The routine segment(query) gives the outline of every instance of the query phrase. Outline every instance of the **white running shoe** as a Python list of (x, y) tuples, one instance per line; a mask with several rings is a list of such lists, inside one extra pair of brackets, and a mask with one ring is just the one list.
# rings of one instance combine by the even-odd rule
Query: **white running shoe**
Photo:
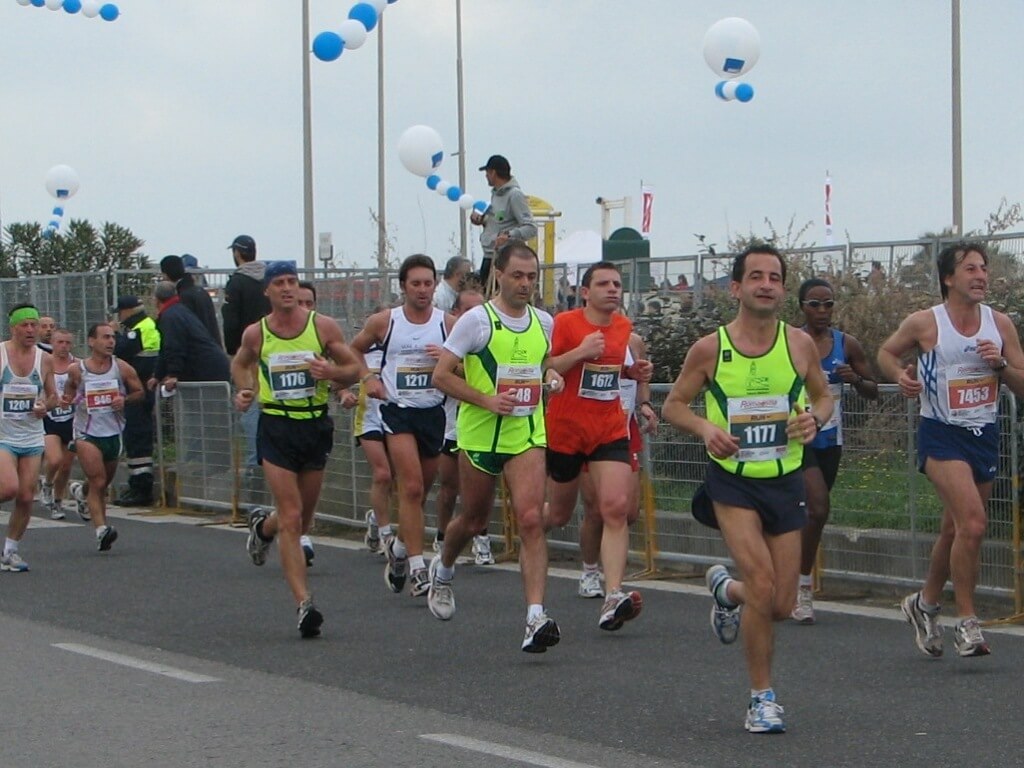
[(800, 585), (798, 591), (796, 604), (791, 614), (791, 619), (800, 624), (807, 625), (813, 625), (815, 622), (815, 618), (813, 606), (813, 590), (811, 586)]
[(983, 635), (977, 616), (970, 616), (964, 618), (957, 623), (954, 630), (954, 640), (955, 648), (959, 656), (966, 657), (985, 656), (991, 653), (989, 646)]
[(81, 481), (74, 481), (68, 484), (68, 491), (76, 506), (76, 511), (79, 517), (84, 521), (91, 521), (91, 514), (88, 508), (86, 491), (84, 485)]
[(11, 572), (29, 572), (29, 565), (22, 559), (18, 552), (14, 551), (0, 557), (0, 571)]
[(915, 641), (920, 650), (927, 655), (934, 657), (940, 657), (943, 653), (943, 639), (942, 628), (939, 623), (937, 610), (933, 613), (926, 612), (920, 605), (920, 593), (916, 592), (905, 597), (900, 606), (904, 615), (915, 631)]
[(53, 503), (53, 484), (42, 478), (40, 482), (39, 502), (46, 507), (50, 507)]
[(584, 571), (579, 578), (578, 593), (579, 597), (588, 599), (597, 598), (602, 598), (606, 595), (602, 582), (602, 573), (598, 570), (594, 571)]
[(64, 520), (66, 516), (64, 511), (63, 511), (61, 503), (53, 501), (52, 497), (48, 507), (50, 514), (50, 518), (53, 520)]
[(524, 637), (521, 648), (525, 653), (544, 653), (548, 648), (557, 644), (560, 640), (560, 629), (555, 621), (542, 612), (531, 621), (527, 623)]
[(441, 581), (437, 576), (437, 570), (441, 562), (440, 557), (434, 557), (431, 562), (428, 573), (429, 578), (428, 601), (428, 607), (432, 615), (443, 621), (449, 621), (455, 613), (456, 606), (451, 581)]
[(366, 523), (366, 532), (364, 536), (364, 543), (369, 551), (373, 553), (377, 553), (381, 551), (381, 542), (379, 532), (379, 528), (373, 509), (366, 511), (364, 518)]
[(756, 698), (751, 698), (745, 718), (745, 729), (751, 733), (785, 733), (785, 726), (781, 716), (785, 713), (783, 708), (775, 699), (774, 691), (769, 690)]
[(481, 566), (486, 565), (493, 565), (495, 562), (491, 549), (491, 543), (488, 535), (481, 535), (479, 536), (474, 536), (472, 548), (475, 565)]

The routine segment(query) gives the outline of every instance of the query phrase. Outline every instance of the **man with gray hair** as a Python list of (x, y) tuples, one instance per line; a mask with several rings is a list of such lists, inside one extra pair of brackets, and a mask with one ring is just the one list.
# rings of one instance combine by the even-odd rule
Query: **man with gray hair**
[(443, 278), (438, 284), (435, 291), (433, 301), (434, 306), (447, 312), (451, 312), (456, 303), (459, 292), (465, 287), (465, 282), (471, 271), (471, 263), (468, 259), (455, 255), (448, 260), (443, 272)]
[(168, 391), (173, 391), (178, 381), (190, 382), (201, 381), (230, 381), (230, 365), (226, 354), (199, 318), (181, 303), (174, 283), (162, 280), (155, 288), (154, 294), (158, 307), (157, 325), (161, 338), (161, 348), (154, 376), (147, 382), (151, 389), (161, 382)]

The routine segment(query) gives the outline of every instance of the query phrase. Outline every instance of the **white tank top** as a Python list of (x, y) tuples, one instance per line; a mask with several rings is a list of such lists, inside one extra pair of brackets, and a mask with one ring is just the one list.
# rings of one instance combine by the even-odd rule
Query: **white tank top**
[(430, 320), (423, 324), (414, 324), (407, 319), (402, 306), (390, 309), (390, 327), (383, 344), (383, 355), (381, 367), (381, 377), (384, 385), (387, 401), (403, 407), (426, 408), (442, 404), (445, 395), (433, 386), (432, 375), (437, 361), (426, 352), (427, 345), (443, 346), (446, 336), (444, 321), (445, 312), (434, 307)]
[[(382, 401), (367, 396), (365, 384), (360, 384), (357, 403), (354, 416), (354, 435), (361, 435), (372, 429), (379, 430), (379, 409)], [(382, 350), (379, 346), (375, 345), (363, 355), (369, 372), (379, 374), (381, 366)]]
[(45, 439), (42, 419), (36, 417), (32, 411), (43, 390), (41, 371), (42, 349), (35, 347), (33, 367), (26, 376), (17, 376), (10, 367), (6, 343), (0, 342), (0, 403), (2, 407), (0, 414), (0, 441), (17, 448), (35, 448), (43, 445)]
[[(619, 380), (621, 406), (626, 416), (627, 422), (631, 419), (635, 412), (638, 389), (638, 381), (621, 376)], [(627, 347), (624, 364), (627, 368), (633, 365), (635, 361), (630, 349)]]
[(124, 424), (123, 415), (115, 411), (111, 404), (114, 396), (119, 393), (124, 396), (125, 390), (116, 358), (112, 356), (108, 370), (101, 373), (94, 373), (87, 368), (85, 359), (78, 361), (81, 372), (81, 382), (76, 398), (76, 410), (74, 419), (74, 431), (76, 436), (109, 437), (121, 434)]
[[(74, 404), (66, 406), (59, 404), (49, 411), (47, 415), (52, 422), (59, 423), (67, 422), (73, 418), (75, 410)], [(68, 378), (67, 370), (63, 373), (54, 372), (54, 380), (57, 397), (62, 398)], [(74, 356), (70, 356), (69, 365), (75, 361)]]
[(947, 424), (969, 428), (982, 427), (996, 422), (998, 408), (999, 376), (977, 353), (977, 343), (983, 339), (1001, 343), (1001, 338), (991, 307), (980, 304), (981, 320), (978, 332), (970, 337), (963, 336), (954, 327), (943, 304), (932, 307), (937, 327), (937, 341), (935, 347), (918, 359), (918, 379), (923, 385), (920, 400), (921, 415)]

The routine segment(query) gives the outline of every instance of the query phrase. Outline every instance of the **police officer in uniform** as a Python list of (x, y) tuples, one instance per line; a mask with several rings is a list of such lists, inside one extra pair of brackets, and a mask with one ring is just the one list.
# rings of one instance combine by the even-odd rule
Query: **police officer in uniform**
[[(153, 504), (153, 461), (155, 392), (146, 389), (145, 397), (137, 402), (125, 403), (125, 422), (123, 437), (129, 472), (127, 491), (114, 502), (121, 506), (147, 506)], [(115, 356), (125, 361), (135, 369), (142, 381), (147, 381), (154, 374), (160, 348), (160, 335), (154, 319), (147, 315), (141, 301), (136, 295), (119, 296), (116, 306), (111, 309), (118, 313), (119, 327), (116, 335)]]

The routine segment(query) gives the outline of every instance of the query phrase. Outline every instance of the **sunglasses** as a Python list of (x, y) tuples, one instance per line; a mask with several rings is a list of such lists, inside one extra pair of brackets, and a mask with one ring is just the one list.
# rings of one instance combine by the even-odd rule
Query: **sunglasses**
[(810, 300), (805, 300), (803, 304), (812, 308), (813, 309), (818, 309), (822, 307), (829, 309), (833, 308), (835, 304), (835, 300), (823, 300), (812, 299)]

